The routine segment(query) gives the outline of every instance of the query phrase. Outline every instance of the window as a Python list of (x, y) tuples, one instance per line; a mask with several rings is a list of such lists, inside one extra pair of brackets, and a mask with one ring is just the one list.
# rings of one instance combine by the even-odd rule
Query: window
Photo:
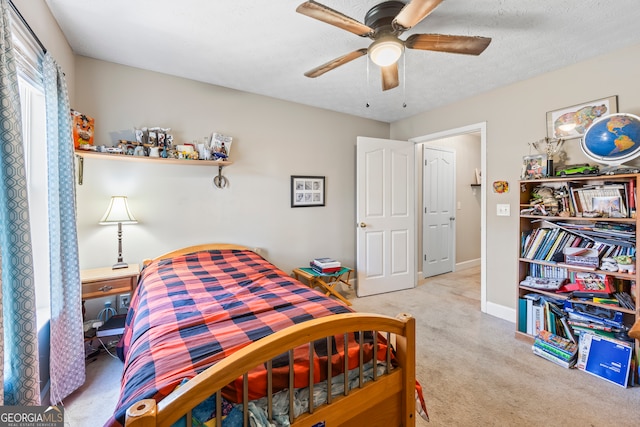
[(12, 39), (17, 66), (20, 94), (24, 151), (29, 203), (29, 209), (33, 257), (34, 281), (36, 292), (37, 323), (39, 330), (50, 318), (49, 240), (48, 235), (48, 199), (45, 98), (40, 64), (43, 56), (42, 50), (12, 9)]
[(48, 196), (45, 101), (44, 94), (41, 88), (36, 87), (19, 73), (19, 80), (25, 161), (29, 202), (29, 209), (33, 257), (34, 279), (36, 291), (37, 322), (39, 330), (50, 318), (50, 299), (49, 266), (48, 211), (47, 200)]

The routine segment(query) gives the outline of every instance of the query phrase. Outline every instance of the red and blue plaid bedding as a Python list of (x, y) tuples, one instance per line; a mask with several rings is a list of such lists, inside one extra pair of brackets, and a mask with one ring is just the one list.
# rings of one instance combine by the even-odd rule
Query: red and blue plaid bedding
[[(123, 335), (118, 347), (118, 353), (124, 362), (121, 395), (113, 418), (106, 425), (124, 425), (125, 410), (133, 403), (141, 399), (153, 398), (159, 401), (173, 390), (185, 378), (191, 378), (205, 369), (252, 342), (292, 325), (316, 318), (353, 311), (347, 307), (297, 281), (252, 251), (230, 250), (217, 250), (200, 252), (152, 263), (143, 270), (138, 288), (132, 298)], [(308, 387), (308, 346), (295, 350), (295, 387)], [(325, 380), (327, 355), (326, 340), (314, 343), (314, 382)], [(250, 399), (264, 397), (266, 388), (266, 369), (259, 367), (250, 373)], [(288, 386), (288, 359), (284, 356), (274, 361), (274, 392)], [(342, 373), (344, 361), (339, 353), (344, 347), (344, 336), (336, 336), (331, 351), (333, 375)], [(349, 334), (349, 369), (358, 367), (357, 334)], [(222, 394), (231, 401), (241, 401), (241, 380), (234, 386), (228, 386)], [(365, 334), (365, 360), (371, 360), (372, 334)], [(379, 339), (378, 357), (383, 361), (385, 344)]]

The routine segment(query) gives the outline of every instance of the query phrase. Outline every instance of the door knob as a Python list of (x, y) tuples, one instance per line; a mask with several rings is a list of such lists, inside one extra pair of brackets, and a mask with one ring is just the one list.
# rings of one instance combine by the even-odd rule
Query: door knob
[(362, 222), (361, 222), (357, 225), (361, 228), (365, 228), (367, 227), (366, 223)]
[(454, 221), (455, 219), (455, 217), (450, 217), (450, 219), (449, 217), (450, 221)]

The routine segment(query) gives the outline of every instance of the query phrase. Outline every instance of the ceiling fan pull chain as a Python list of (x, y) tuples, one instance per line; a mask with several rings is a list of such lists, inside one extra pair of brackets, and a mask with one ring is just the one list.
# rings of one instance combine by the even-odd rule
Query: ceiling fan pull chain
[(402, 75), (403, 95), (403, 108), (406, 108), (407, 104), (406, 103), (406, 52), (402, 57)]
[(366, 108), (370, 108), (370, 103), (368, 102), (370, 95), (370, 88), (369, 90), (370, 82), (369, 80), (370, 78), (369, 64), (370, 60), (367, 56), (366, 63), (366, 76), (367, 74), (366, 83)]

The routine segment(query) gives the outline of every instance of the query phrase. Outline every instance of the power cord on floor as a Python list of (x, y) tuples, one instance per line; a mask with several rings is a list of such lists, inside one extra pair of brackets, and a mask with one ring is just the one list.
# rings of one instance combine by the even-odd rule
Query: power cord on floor
[[(103, 342), (101, 338), (97, 338), (100, 343), (107, 353), (112, 357), (118, 359), (118, 356), (113, 354), (109, 349), (105, 343)], [(117, 342), (117, 341), (113, 341), (108, 344), (111, 345), (115, 342), (116, 344)]]

